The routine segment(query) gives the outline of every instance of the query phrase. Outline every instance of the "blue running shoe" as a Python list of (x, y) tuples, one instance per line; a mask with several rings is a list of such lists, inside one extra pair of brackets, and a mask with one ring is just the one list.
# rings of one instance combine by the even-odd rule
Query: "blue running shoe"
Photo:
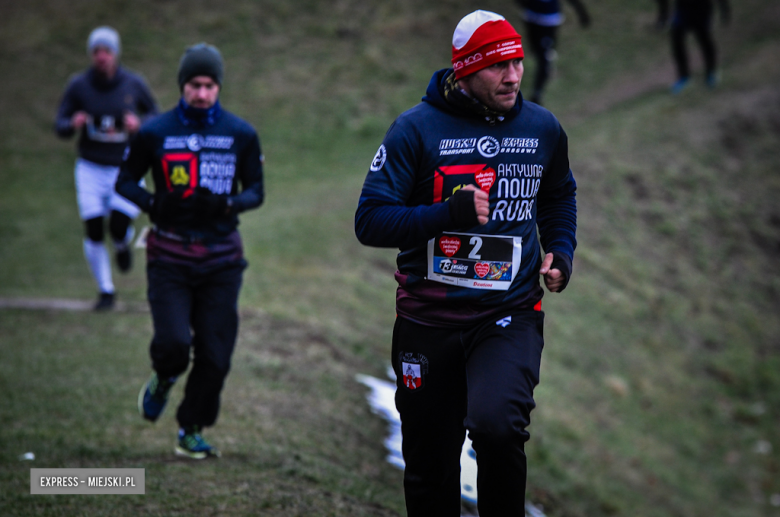
[(175, 454), (193, 459), (204, 459), (208, 457), (221, 457), (220, 451), (208, 443), (200, 434), (198, 426), (194, 426), (186, 429), (180, 429), (178, 435), (178, 442), (175, 450)]
[(717, 87), (720, 81), (720, 75), (716, 72), (712, 72), (706, 75), (706, 83), (708, 87), (708, 88), (713, 89)]
[(167, 402), (170, 389), (176, 381), (175, 377), (167, 379), (160, 379), (154, 372), (149, 380), (142, 386), (138, 398), (138, 409), (140, 414), (146, 419), (150, 421), (155, 422), (162, 412)]
[(688, 86), (690, 79), (687, 77), (680, 79), (671, 86), (671, 92), (673, 95), (677, 95), (681, 93)]

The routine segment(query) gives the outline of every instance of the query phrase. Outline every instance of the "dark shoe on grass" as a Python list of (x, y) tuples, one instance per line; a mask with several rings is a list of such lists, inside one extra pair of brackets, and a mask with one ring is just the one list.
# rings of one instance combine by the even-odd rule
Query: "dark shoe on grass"
[(94, 306), (94, 311), (108, 311), (114, 309), (115, 299), (115, 293), (110, 293), (100, 292), (98, 298), (98, 299)]
[(129, 246), (126, 246), (122, 249), (118, 249), (116, 252), (116, 259), (118, 267), (121, 272), (125, 273), (131, 270), (132, 266), (132, 254), (131, 250)]

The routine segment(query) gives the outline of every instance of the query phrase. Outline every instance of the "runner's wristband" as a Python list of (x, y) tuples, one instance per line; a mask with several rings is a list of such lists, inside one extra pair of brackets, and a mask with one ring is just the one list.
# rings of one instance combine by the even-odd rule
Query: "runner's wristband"
[(460, 189), (456, 192), (448, 199), (450, 216), (456, 228), (470, 228), (478, 225), (479, 223), (474, 202), (474, 191)]

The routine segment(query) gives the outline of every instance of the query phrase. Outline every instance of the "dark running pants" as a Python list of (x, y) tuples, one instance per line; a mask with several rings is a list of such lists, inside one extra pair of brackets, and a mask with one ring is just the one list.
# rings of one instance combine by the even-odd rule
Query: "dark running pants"
[(185, 386), (184, 398), (177, 411), (177, 421), (181, 427), (213, 425), (217, 419), (220, 403), (220, 394), (229, 370), (238, 330), (238, 297), (246, 262), (229, 263), (216, 269), (200, 270), (196, 267), (154, 261), (147, 264), (148, 294), (154, 326), (154, 334), (150, 347), (150, 353), (153, 368), (161, 378), (178, 377), (187, 370), (192, 353), (192, 367)]
[(716, 66), (716, 49), (712, 33), (712, 10), (706, 10), (700, 13), (692, 14), (677, 14), (673, 20), (670, 32), (671, 36), (672, 52), (677, 70), (678, 78), (682, 79), (690, 77), (688, 57), (685, 40), (688, 32), (692, 32), (700, 47), (703, 57), (706, 75), (714, 73)]
[(511, 314), (511, 323), (505, 326), (490, 321), (466, 331), (424, 326), (400, 317), (395, 322), (391, 360), (397, 377), (396, 405), (401, 415), (405, 464), (404, 485), (408, 517), (458, 517), (460, 513), (460, 458), (466, 430), (473, 443), (478, 467), (477, 491), (479, 516), (484, 517), (523, 517), (524, 513), (527, 465), (523, 446), (529, 437), (530, 412), (534, 408), (533, 389), (538, 384), (543, 340), (543, 313), (539, 311), (518, 311)]

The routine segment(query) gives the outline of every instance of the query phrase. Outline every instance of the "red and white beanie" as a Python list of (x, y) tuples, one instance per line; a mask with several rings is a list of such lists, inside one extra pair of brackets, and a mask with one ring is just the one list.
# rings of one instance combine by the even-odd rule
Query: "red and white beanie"
[(452, 63), (457, 79), (467, 76), (489, 66), (502, 61), (524, 57), (521, 41), (521, 37), (504, 17), (492, 12), (481, 10), (477, 10), (466, 16), (458, 23), (453, 36), (452, 49)]

